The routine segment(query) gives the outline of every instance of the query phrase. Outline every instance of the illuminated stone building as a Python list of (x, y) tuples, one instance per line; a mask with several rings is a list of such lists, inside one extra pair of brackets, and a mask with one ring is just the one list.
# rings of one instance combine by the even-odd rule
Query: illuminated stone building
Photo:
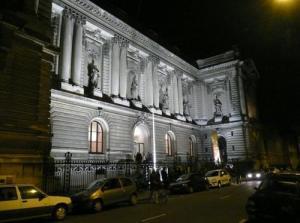
[[(35, 158), (40, 161), (48, 155), (56, 159), (63, 159), (66, 152), (72, 152), (72, 159), (103, 159), (112, 161), (133, 158), (138, 151), (145, 157), (150, 153), (157, 162), (178, 159), (185, 161), (190, 157), (195, 157), (199, 160), (226, 162), (236, 159), (243, 160), (263, 160), (264, 154), (259, 148), (260, 136), (254, 124), (257, 118), (255, 100), (255, 85), (258, 75), (252, 60), (241, 60), (235, 51), (229, 51), (213, 57), (197, 61), (198, 68), (194, 67), (168, 50), (88, 0), (75, 0), (35, 1), (25, 2), (22, 9), (25, 13), (18, 23), (13, 23), (8, 19), (2, 21), (1, 25), (13, 38), (8, 38), (4, 44), (7, 50), (1, 52), (5, 57), (1, 64), (1, 83), (7, 83), (0, 87), (8, 96), (1, 103), (1, 140), (8, 142), (1, 145), (0, 159), (10, 165), (2, 165), (0, 175), (6, 174), (8, 167), (15, 163), (14, 168), (24, 171), (25, 163)], [(13, 149), (16, 141), (24, 143)], [(18, 92), (22, 88), (25, 93)]]

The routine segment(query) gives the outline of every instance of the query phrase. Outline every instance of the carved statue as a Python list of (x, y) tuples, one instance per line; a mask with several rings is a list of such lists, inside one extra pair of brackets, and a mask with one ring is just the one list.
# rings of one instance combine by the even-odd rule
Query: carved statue
[(92, 60), (88, 65), (88, 73), (89, 81), (88, 85), (89, 83), (89, 88), (92, 90), (96, 88), (97, 88), (99, 78), (100, 74), (99, 75), (99, 70), (95, 64), (94, 63), (94, 59), (92, 59)]
[(135, 74), (134, 73), (132, 80), (130, 91), (131, 91), (131, 95), (132, 99), (138, 99), (138, 87), (137, 78)]
[(215, 116), (222, 116), (222, 104), (220, 100), (219, 101), (217, 94), (214, 100), (215, 110)]
[(166, 88), (163, 94), (162, 103), (162, 108), (164, 109), (168, 109), (169, 107), (169, 99), (168, 92), (168, 88)]
[(189, 116), (190, 114), (190, 107), (189, 102), (187, 97), (185, 96), (183, 99), (183, 105), (184, 115), (185, 115)]

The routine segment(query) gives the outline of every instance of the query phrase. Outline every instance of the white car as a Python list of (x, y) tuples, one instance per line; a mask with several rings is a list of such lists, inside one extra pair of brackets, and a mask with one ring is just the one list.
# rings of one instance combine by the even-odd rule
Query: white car
[(230, 185), (231, 183), (231, 177), (229, 173), (225, 170), (221, 169), (215, 169), (217, 170), (212, 170), (207, 172), (205, 175), (206, 179), (208, 182), (210, 187), (220, 187), (224, 185)]
[(0, 185), (0, 222), (5, 222), (28, 219), (38, 217), (52, 216), (56, 220), (63, 220), (67, 213), (71, 211), (71, 200), (69, 197), (57, 196), (49, 196), (36, 187), (32, 185), (28, 184), (6, 184), (4, 185)]

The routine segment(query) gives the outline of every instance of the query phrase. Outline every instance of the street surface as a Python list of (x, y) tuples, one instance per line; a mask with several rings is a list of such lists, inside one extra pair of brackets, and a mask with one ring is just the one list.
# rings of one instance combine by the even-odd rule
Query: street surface
[[(130, 206), (126, 204), (121, 204), (117, 206), (107, 208), (100, 213), (95, 214), (91, 213), (74, 213), (68, 216), (64, 222), (65, 223), (85, 223), (83, 222), (93, 223), (105, 222), (118, 223), (196, 223), (202, 222), (209, 223), (238, 223), (247, 222), (247, 218), (245, 210), (245, 204), (247, 199), (254, 191), (254, 187), (258, 186), (259, 182), (244, 182), (239, 185), (234, 184), (230, 186), (223, 187), (220, 189), (211, 189), (208, 191), (204, 191), (191, 194), (175, 195), (171, 195), (167, 204), (153, 204), (144, 199), (140, 201), (138, 205), (134, 206)], [(41, 222), (41, 219), (33, 221), (32, 219), (30, 222)], [(47, 222), (51, 221), (45, 220)]]

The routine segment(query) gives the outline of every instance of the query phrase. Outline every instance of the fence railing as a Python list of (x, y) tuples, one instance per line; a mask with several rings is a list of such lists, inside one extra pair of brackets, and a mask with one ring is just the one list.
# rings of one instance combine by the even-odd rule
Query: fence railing
[[(66, 158), (62, 160), (54, 160), (50, 162), (49, 161), (44, 163), (44, 171), (43, 188), (46, 192), (54, 194), (70, 194), (84, 189), (94, 180), (108, 177), (119, 176), (128, 176), (133, 178), (142, 186), (148, 185), (150, 172), (153, 168), (153, 162), (142, 162), (138, 163), (131, 160), (124, 160), (117, 162), (110, 162), (103, 160), (73, 160), (71, 154), (66, 153)], [(170, 178), (175, 178), (180, 174), (195, 171), (200, 171), (204, 172), (207, 170), (219, 167), (222, 165), (217, 165), (213, 162), (194, 159), (186, 162), (176, 161), (166, 161), (158, 162), (156, 165), (159, 170), (164, 167), (167, 169)]]

